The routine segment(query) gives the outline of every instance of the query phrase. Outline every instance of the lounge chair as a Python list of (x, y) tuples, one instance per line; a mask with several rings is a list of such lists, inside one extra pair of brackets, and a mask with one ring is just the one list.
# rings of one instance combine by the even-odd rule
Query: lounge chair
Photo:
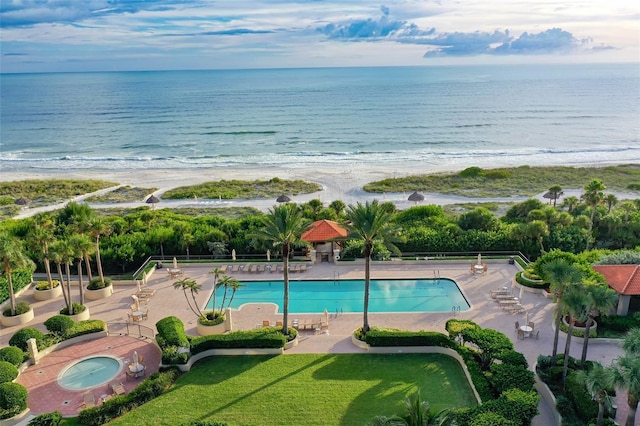
[(110, 387), (115, 395), (122, 395), (126, 393), (125, 386), (121, 383), (123, 382), (118, 382), (114, 381), (109, 384)]
[(97, 405), (96, 399), (94, 394), (92, 393), (88, 393), (83, 395), (83, 402), (82, 406), (85, 408), (89, 408), (96, 407)]
[(298, 272), (303, 273), (301, 272), (305, 272), (307, 267), (306, 264), (301, 264), (303, 265), (299, 265), (299, 267)]
[(276, 321), (275, 326), (278, 327), (282, 327), (283, 325), (283, 321)]
[(225, 273), (227, 271), (227, 267), (229, 267), (225, 264), (223, 265), (222, 265), (218, 268), (221, 272)]
[(265, 267), (267, 267), (263, 264), (259, 264), (261, 265), (258, 265), (258, 272), (265, 272)]
[(239, 269), (240, 265), (238, 264), (233, 264), (231, 268), (231, 272), (239, 272)]
[(265, 327), (270, 327), (271, 325), (269, 320), (263, 320), (262, 324), (264, 328)]
[(273, 265), (269, 265), (271, 266), (270, 271), (270, 272), (274, 273), (278, 271), (279, 267), (278, 263)]
[(257, 272), (258, 268), (259, 267), (255, 264), (251, 264), (248, 269), (248, 272), (253, 273), (253, 272)]

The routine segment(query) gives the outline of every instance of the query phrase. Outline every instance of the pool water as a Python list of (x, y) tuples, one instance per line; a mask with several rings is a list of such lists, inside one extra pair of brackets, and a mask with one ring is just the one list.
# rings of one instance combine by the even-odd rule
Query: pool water
[[(440, 278), (436, 279), (414, 279), (370, 280), (369, 312), (375, 313), (396, 312), (437, 312), (466, 311), (471, 307), (454, 280)], [(309, 281), (290, 281), (289, 292), (289, 311), (297, 313), (316, 313), (324, 311), (346, 313), (363, 312), (364, 302), (364, 280), (331, 280)], [(282, 312), (283, 292), (283, 281), (241, 281), (242, 287), (236, 291), (231, 307), (237, 308), (247, 303), (275, 303)], [(216, 303), (218, 310), (224, 294), (224, 288), (219, 288), (216, 293)], [(213, 309), (213, 297), (211, 297), (206, 308)], [(227, 302), (232, 295), (227, 291)]]
[(95, 356), (78, 361), (72, 364), (61, 372), (58, 378), (58, 384), (62, 387), (68, 390), (83, 390), (98, 386), (108, 382), (118, 375), (122, 368), (122, 364), (119, 359), (109, 356)]

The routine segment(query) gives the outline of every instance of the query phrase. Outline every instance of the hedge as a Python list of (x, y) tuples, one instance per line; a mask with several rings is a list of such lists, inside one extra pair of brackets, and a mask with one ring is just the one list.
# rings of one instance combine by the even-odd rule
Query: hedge
[(107, 329), (106, 322), (102, 320), (84, 320), (75, 323), (72, 327), (67, 330), (64, 336), (65, 340), (83, 335), (104, 331)]
[(97, 426), (105, 424), (112, 420), (125, 414), (129, 411), (159, 396), (169, 389), (178, 376), (178, 372), (174, 370), (169, 370), (165, 372), (152, 374), (128, 394), (114, 397), (106, 401), (99, 406), (82, 410), (77, 417), (78, 422), (83, 425), (92, 426)]
[(56, 411), (51, 413), (41, 414), (37, 416), (30, 420), (27, 426), (57, 426), (61, 423), (62, 419), (62, 414), (58, 411)]
[(26, 388), (18, 383), (10, 382), (0, 383), (0, 419), (7, 419), (16, 416), (27, 408), (27, 399), (28, 393)]
[(506, 364), (501, 364), (493, 363), (490, 369), (491, 373), (489, 378), (497, 394), (500, 394), (506, 390), (516, 388), (525, 391), (530, 391), (533, 387), (535, 382), (534, 373), (525, 367)]
[(203, 336), (192, 339), (191, 346), (191, 351), (193, 355), (207, 350), (214, 349), (249, 348), (283, 348), (287, 340), (285, 335), (277, 332), (275, 327), (271, 330), (266, 328), (246, 331), (241, 331), (220, 335)]
[(46, 348), (45, 343), (45, 335), (40, 331), (34, 328), (30, 327), (26, 327), (18, 331), (10, 338), (9, 343), (12, 346), (18, 347), (20, 349), (25, 352), (28, 350), (27, 341), (31, 338), (35, 338), (37, 346), (39, 350)]
[(17, 367), (9, 362), (5, 361), (0, 361), (0, 383), (10, 382), (17, 378), (19, 373)]
[(185, 332), (183, 322), (178, 318), (174, 316), (170, 316), (159, 320), (156, 324), (159, 338), (157, 338), (158, 343), (161, 347), (168, 346), (189, 347), (189, 341)]
[(584, 384), (578, 380), (578, 377), (575, 370), (573, 370), (567, 375), (564, 388), (566, 397), (573, 402), (574, 409), (578, 417), (586, 423), (590, 420), (597, 417), (599, 408), (597, 402), (593, 400), (587, 391)]
[(76, 323), (70, 316), (66, 315), (56, 315), (51, 317), (44, 322), (44, 324), (48, 331), (51, 333), (62, 335)]
[(449, 348), (455, 348), (456, 345), (443, 333), (426, 331), (420, 331), (416, 332), (408, 331), (372, 328), (364, 337), (366, 343), (373, 347), (404, 346), (439, 346)]
[[(31, 279), (32, 273), (28, 270), (17, 270), (13, 271), (11, 275), (14, 292), (17, 292), (31, 283)], [(0, 278), (0, 303), (1, 303), (9, 299), (9, 293), (8, 280), (4, 273)]]

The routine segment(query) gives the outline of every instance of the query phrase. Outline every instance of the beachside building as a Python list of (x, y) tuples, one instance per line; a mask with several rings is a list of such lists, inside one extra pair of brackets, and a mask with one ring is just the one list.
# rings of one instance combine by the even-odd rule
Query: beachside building
[(336, 222), (328, 220), (320, 220), (312, 223), (309, 229), (301, 235), (301, 239), (312, 244), (312, 248), (307, 255), (313, 263), (328, 262), (334, 262), (338, 260), (343, 247), (343, 242), (347, 239), (348, 231), (343, 226)]
[(603, 275), (607, 284), (618, 293), (618, 300), (617, 315), (628, 315), (630, 306), (638, 306), (637, 310), (640, 311), (640, 265), (594, 265), (593, 269), (597, 272)]

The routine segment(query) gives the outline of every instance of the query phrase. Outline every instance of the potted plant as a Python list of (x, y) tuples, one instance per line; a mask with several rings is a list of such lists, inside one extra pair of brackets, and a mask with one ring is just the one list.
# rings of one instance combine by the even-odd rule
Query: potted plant
[(67, 315), (71, 317), (75, 321), (81, 321), (86, 320), (90, 318), (90, 313), (88, 307), (77, 302), (72, 302), (72, 309), (73, 315), (69, 315), (69, 310), (67, 306), (64, 307), (58, 312), (62, 315)]
[(85, 297), (89, 300), (96, 300), (108, 297), (113, 293), (113, 289), (112, 284), (110, 279), (105, 277), (103, 281), (98, 277), (92, 279), (89, 283), (86, 288)]
[(51, 283), (48, 281), (39, 281), (35, 283), (34, 290), (34, 298), (39, 301), (42, 301), (52, 299), (58, 297), (62, 294), (62, 288), (58, 280), (52, 280)]
[(208, 311), (203, 313), (198, 319), (197, 330), (198, 334), (202, 336), (218, 334), (222, 334), (226, 332), (226, 324), (225, 322), (226, 318), (224, 314), (218, 311)]
[(33, 310), (28, 302), (24, 301), (19, 301), (15, 306), (15, 310), (12, 315), (12, 310), (10, 307), (5, 309), (2, 313), (1, 322), (3, 326), (8, 327), (29, 323), (34, 318), (34, 314)]

